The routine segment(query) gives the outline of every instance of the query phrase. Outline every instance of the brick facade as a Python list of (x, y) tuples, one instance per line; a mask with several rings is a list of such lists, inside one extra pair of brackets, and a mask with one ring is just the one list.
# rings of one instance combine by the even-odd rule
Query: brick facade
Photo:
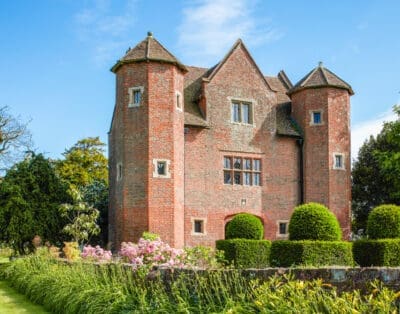
[[(264, 77), (242, 42), (238, 40), (224, 59), (216, 66), (210, 69), (184, 66), (157, 41), (150, 35), (129, 52), (112, 69), (117, 78), (116, 103), (109, 136), (110, 200), (110, 240), (116, 248), (123, 241), (136, 241), (143, 231), (156, 232), (171, 245), (177, 247), (200, 244), (214, 246), (215, 240), (224, 238), (225, 224), (237, 213), (246, 212), (254, 214), (263, 221), (266, 239), (285, 238), (279, 231), (279, 224), (289, 220), (294, 207), (302, 202), (316, 201), (325, 204), (337, 215), (346, 237), (350, 226), (350, 137), (349, 120), (351, 87), (320, 65), (293, 87), (283, 71), (276, 77)], [(230, 171), (242, 184), (224, 184), (224, 157), (240, 158), (242, 168)], [(131, 89), (141, 87), (141, 103), (134, 107), (128, 105), (132, 98)], [(242, 103), (240, 118), (250, 120), (235, 122), (232, 113), (232, 103)], [(321, 112), (322, 125), (310, 125), (313, 110)], [(159, 176), (156, 169), (159, 162), (167, 168), (167, 174)], [(343, 168), (334, 169), (336, 155), (342, 156)], [(257, 170), (255, 164), (259, 160), (262, 170)], [(255, 178), (260, 171), (260, 186)]]

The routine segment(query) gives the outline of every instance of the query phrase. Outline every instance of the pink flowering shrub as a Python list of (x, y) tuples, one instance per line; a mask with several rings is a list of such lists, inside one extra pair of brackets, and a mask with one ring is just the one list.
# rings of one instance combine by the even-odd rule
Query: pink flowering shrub
[(112, 257), (112, 255), (111, 251), (104, 250), (104, 249), (97, 245), (96, 247), (92, 247), (91, 245), (86, 245), (88, 246), (84, 246), (81, 256), (83, 259), (100, 262), (110, 261)]
[(148, 240), (141, 238), (137, 244), (122, 242), (119, 254), (125, 262), (132, 264), (133, 268), (137, 269), (143, 266), (151, 267), (155, 266), (184, 267), (185, 254), (183, 250), (171, 248), (167, 243), (163, 242), (159, 237), (154, 240)]

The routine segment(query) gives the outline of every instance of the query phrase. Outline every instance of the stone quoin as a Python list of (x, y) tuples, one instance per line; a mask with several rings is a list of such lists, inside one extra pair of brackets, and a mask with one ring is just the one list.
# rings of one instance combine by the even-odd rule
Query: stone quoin
[(245, 212), (257, 215), (264, 225), (266, 239), (286, 239), (288, 223), (294, 207), (302, 203), (317, 202), (326, 205), (338, 218), (345, 238), (349, 237), (351, 192), (350, 171), (350, 97), (353, 93), (351, 86), (320, 64), (294, 86), (282, 70), (277, 76), (264, 76), (253, 59), (243, 42), (239, 39), (223, 59), (216, 65), (208, 69), (184, 65), (156, 40), (150, 32), (146, 38), (122, 57), (111, 69), (116, 74), (116, 102), (109, 134), (109, 178), (110, 182), (109, 237), (115, 249), (123, 241), (136, 241), (144, 231), (155, 232), (173, 247), (201, 245), (215, 246), (215, 240), (224, 238), (226, 225), (236, 214)]

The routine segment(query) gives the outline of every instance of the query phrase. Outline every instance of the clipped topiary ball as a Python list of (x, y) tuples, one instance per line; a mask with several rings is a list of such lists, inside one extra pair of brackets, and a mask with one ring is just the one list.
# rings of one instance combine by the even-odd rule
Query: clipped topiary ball
[(367, 235), (372, 239), (398, 238), (400, 238), (400, 206), (394, 205), (385, 204), (374, 208), (370, 213), (368, 217), (367, 224)]
[(311, 240), (334, 241), (340, 241), (342, 235), (340, 226), (336, 217), (328, 208), (321, 204), (315, 203), (308, 203), (296, 207), (289, 222), (289, 240)]
[(264, 228), (262, 223), (260, 219), (253, 215), (245, 213), (241, 213), (243, 214), (238, 214), (227, 224), (226, 229), (226, 239), (236, 239), (238, 238), (259, 240), (263, 238), (264, 232)]

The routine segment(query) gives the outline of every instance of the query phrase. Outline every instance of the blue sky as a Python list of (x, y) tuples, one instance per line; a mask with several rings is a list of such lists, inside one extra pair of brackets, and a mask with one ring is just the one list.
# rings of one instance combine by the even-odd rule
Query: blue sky
[(356, 149), (369, 134), (378, 132), (384, 120), (394, 119), (391, 109), (393, 105), (400, 102), (400, 2), (395, 0), (313, 1), (201, 0), (190, 1), (110, 0), (33, 0), (0, 1), (0, 106), (9, 105), (12, 114), (21, 116), (23, 120), (31, 120), (29, 125), (37, 151), (46, 153), (49, 157), (59, 158), (64, 150), (83, 137), (98, 136), (106, 143), (115, 97), (115, 77), (109, 70), (118, 58), (122, 57), (128, 47), (134, 47), (151, 30), (156, 38), (185, 64), (211, 67), (225, 55), (238, 37), (243, 39), (263, 73), (273, 75), (283, 68), (294, 84), (320, 62), (353, 86), (355, 94), (352, 98), (352, 124), (353, 158), (356, 157)]

